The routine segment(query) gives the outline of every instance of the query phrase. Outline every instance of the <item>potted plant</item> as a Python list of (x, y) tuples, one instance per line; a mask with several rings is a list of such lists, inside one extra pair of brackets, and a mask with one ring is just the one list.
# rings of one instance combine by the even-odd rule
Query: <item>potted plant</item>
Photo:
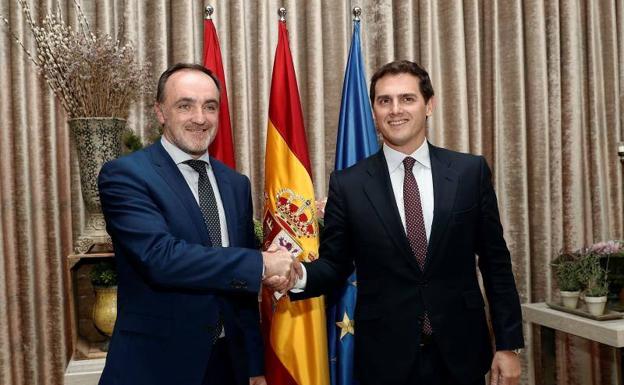
[(580, 260), (579, 267), (579, 273), (581, 281), (584, 286), (584, 300), (587, 306), (587, 310), (593, 315), (603, 315), (607, 300), (607, 295), (609, 291), (608, 274), (608, 267), (603, 267), (601, 263), (601, 255), (592, 252), (590, 247)]
[(95, 326), (103, 333), (109, 336), (112, 335), (117, 313), (117, 275), (114, 263), (108, 260), (98, 262), (90, 272), (90, 277), (95, 293), (96, 297), (92, 315)]
[(149, 63), (139, 63), (136, 51), (131, 43), (92, 30), (78, 0), (73, 1), (78, 25), (73, 29), (64, 18), (59, 5), (56, 11), (46, 15), (39, 21), (34, 20), (28, 1), (18, 0), (24, 14), (26, 23), (35, 47), (32, 52), (26, 48), (30, 45), (23, 42), (13, 31), (7, 19), (0, 16), (13, 38), (21, 47), (50, 87), (66, 112), (73, 142), (77, 149), (82, 193), (87, 215), (85, 228), (75, 243), (75, 252), (83, 254), (95, 247), (112, 250), (112, 244), (106, 232), (97, 187), (97, 176), (103, 163), (120, 156), (122, 149), (122, 135), (131, 105), (149, 90)]
[(582, 287), (579, 274), (579, 255), (574, 251), (573, 253), (560, 253), (558, 257), (551, 264), (554, 269), (555, 276), (559, 287), (563, 305), (568, 308), (576, 309), (580, 292)]
[(610, 240), (593, 244), (590, 249), (593, 253), (599, 255), (601, 260), (601, 264), (604, 268), (608, 265), (608, 280), (609, 286), (608, 301), (614, 300), (613, 306), (619, 311), (624, 310), (624, 242), (617, 240)]

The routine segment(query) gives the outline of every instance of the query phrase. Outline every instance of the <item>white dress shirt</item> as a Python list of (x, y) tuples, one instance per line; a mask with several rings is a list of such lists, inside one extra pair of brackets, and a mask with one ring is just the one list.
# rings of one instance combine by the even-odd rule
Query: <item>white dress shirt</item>
[[(410, 156), (416, 160), (412, 171), (417, 183), (420, 197), (427, 240), (429, 240), (433, 218), (434, 204), (433, 185), (428, 142), (425, 140), (421, 146), (414, 152)], [(403, 188), (405, 171), (403, 160), (408, 156), (384, 144), (383, 149), (387, 164), (395, 200), (401, 219), (404, 228), (406, 231), (405, 209), (404, 205)]]
[[(197, 204), (199, 205), (198, 185), (199, 177), (199, 173), (190, 166), (184, 162), (188, 160), (194, 159), (191, 155), (185, 152), (170, 142), (162, 135), (161, 142), (164, 148), (176, 164), (192, 192)], [(208, 152), (197, 159), (207, 162), (207, 172), (210, 183), (213, 189), (218, 210), (221, 234), (221, 243), (223, 247), (229, 247), (229, 236), (226, 218), (217, 182), (213, 170), (211, 166)]]
[[(412, 170), (417, 183), (420, 195), (423, 216), (427, 239), (429, 241), (433, 218), (434, 204), (433, 185), (428, 142), (425, 140), (421, 146), (411, 154), (407, 155), (391, 148), (384, 143), (383, 150), (389, 173), (396, 204), (402, 221), (403, 227), (407, 235), (403, 190), (405, 169), (402, 161), (408, 156), (413, 157), (416, 161)], [(301, 292), (305, 289), (307, 281), (307, 272), (304, 265), (302, 266), (303, 272), (302, 278), (298, 279), (291, 291), (295, 293)]]

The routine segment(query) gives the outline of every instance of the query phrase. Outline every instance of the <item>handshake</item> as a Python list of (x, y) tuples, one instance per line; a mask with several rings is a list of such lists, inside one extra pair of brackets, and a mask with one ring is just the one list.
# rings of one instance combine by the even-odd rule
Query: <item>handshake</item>
[(271, 244), (269, 248), (262, 253), (264, 268), (263, 285), (271, 290), (284, 294), (294, 286), (297, 280), (303, 276), (303, 269), (299, 260), (294, 256), (284, 247)]

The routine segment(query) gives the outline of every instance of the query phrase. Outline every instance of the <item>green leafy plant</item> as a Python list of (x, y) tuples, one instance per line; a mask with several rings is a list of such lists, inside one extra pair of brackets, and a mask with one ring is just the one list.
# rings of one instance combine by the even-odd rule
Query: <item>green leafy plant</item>
[(137, 135), (131, 130), (127, 130), (124, 132), (123, 141), (124, 153), (128, 154), (139, 150), (144, 147), (141, 138)]
[(117, 274), (115, 266), (112, 261), (101, 261), (96, 264), (90, 272), (90, 276), (91, 282), (93, 286), (107, 287), (116, 286), (117, 284)]
[(261, 249), (264, 241), (263, 232), (263, 226), (261, 221), (256, 219), (253, 220), (254, 224), (254, 232), (256, 243), (256, 248)]
[(554, 269), (556, 279), (560, 290), (563, 291), (579, 291), (582, 287), (580, 273), (580, 259), (578, 254), (574, 253), (561, 253), (552, 263), (551, 265)]
[(608, 270), (608, 260), (607, 263), (607, 267), (603, 267), (601, 263), (601, 255), (591, 252), (591, 250), (587, 250), (587, 252), (580, 260), (579, 268), (580, 278), (585, 288), (584, 290), (585, 296), (592, 297), (598, 297), (605, 296), (609, 293)]

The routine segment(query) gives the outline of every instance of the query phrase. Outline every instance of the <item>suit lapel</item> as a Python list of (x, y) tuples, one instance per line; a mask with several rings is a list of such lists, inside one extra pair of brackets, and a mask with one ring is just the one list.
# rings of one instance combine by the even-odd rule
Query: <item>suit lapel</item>
[(368, 170), (369, 177), (364, 186), (365, 192), (381, 221), (388, 231), (388, 233), (409, 263), (418, 271), (421, 271), (413, 254), (403, 226), (397, 206), (383, 150), (381, 150), (372, 157)]
[(442, 236), (447, 229), (453, 206), (458, 185), (458, 177), (455, 171), (451, 168), (452, 164), (436, 146), (429, 145), (432, 173), (434, 197), (434, 213), (427, 253), (427, 259), (425, 269), (427, 271), (434, 260)]
[(186, 181), (177, 166), (159, 141), (147, 149), (150, 153), (155, 168), (159, 174), (171, 188), (171, 189), (178, 197), (188, 213), (194, 227), (201, 238), (204, 245), (212, 245), (209, 238), (201, 211)]
[(236, 214), (236, 203), (234, 197), (234, 193), (230, 179), (227, 176), (225, 166), (218, 162), (213, 158), (211, 156), (210, 163), (216, 179), (225, 214), (230, 246), (237, 245), (236, 238), (237, 234), (234, 230), (235, 226), (235, 221), (238, 217)]

